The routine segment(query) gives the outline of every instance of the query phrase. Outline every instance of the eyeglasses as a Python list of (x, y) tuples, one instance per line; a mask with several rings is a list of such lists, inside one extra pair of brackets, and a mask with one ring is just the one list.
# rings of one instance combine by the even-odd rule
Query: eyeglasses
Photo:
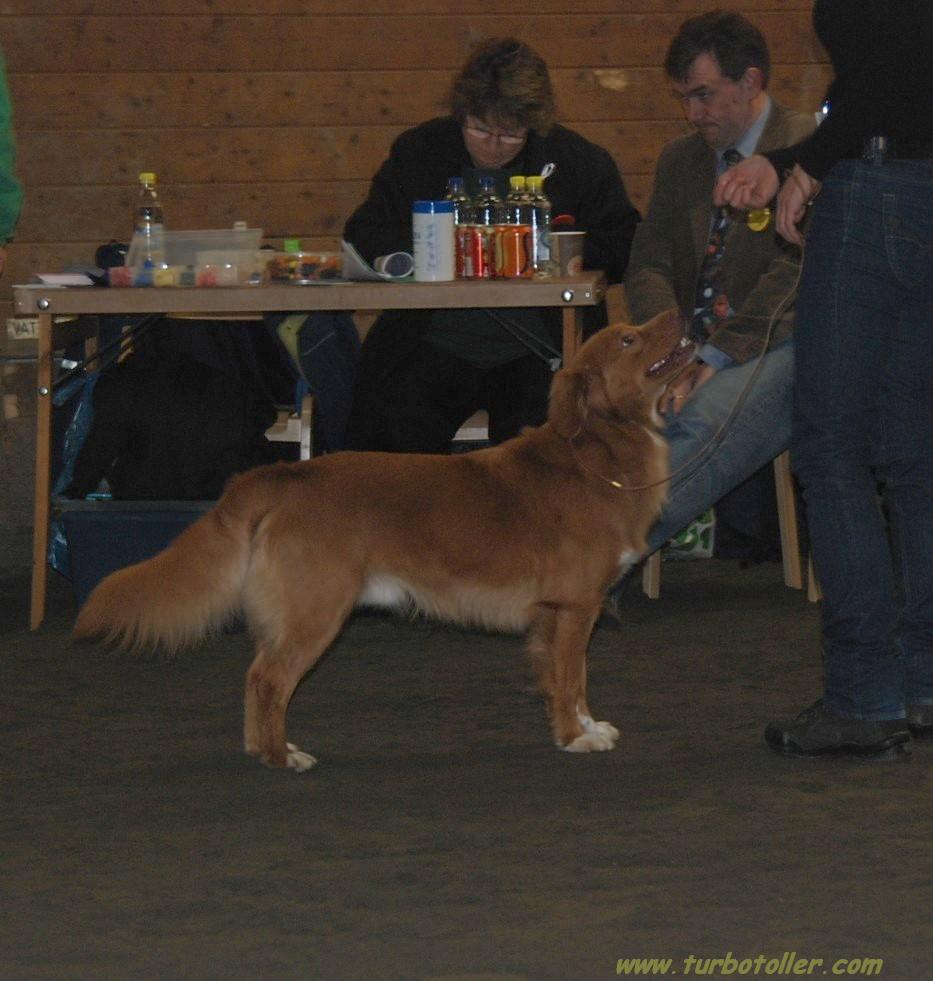
[(520, 133), (508, 133), (496, 132), (479, 126), (464, 124), (463, 129), (477, 139), (486, 140), (495, 140), (506, 146), (518, 146), (524, 143), (527, 137), (527, 131)]

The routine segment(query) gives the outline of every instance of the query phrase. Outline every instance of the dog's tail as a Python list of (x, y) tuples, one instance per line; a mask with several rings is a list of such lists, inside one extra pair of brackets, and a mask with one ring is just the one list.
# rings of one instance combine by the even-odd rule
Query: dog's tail
[(79, 613), (73, 633), (74, 639), (101, 639), (133, 652), (159, 647), (172, 652), (195, 643), (223, 625), (240, 607), (244, 581), (248, 570), (255, 531), (274, 500), (261, 469), (235, 479), (216, 507), (177, 537), (166, 549), (153, 558), (113, 573), (98, 584)]

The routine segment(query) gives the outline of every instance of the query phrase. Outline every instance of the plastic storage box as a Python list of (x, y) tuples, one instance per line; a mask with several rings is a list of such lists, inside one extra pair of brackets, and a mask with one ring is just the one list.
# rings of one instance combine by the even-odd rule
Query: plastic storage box
[[(196, 265), (198, 253), (210, 252), (217, 254), (255, 253), (260, 247), (263, 233), (261, 229), (245, 228), (230, 228), (210, 230), (184, 230), (166, 231), (164, 235), (166, 264), (179, 266)], [(135, 235), (128, 252), (126, 262), (126, 266), (141, 266), (140, 251)]]
[(167, 231), (164, 236), (166, 266), (143, 268), (140, 247), (137, 236), (133, 237), (124, 266), (111, 268), (108, 272), (108, 280), (111, 286), (218, 286), (259, 285), (263, 281), (267, 256), (260, 248), (263, 230), (250, 228), (229, 228), (231, 229)]
[(77, 602), (82, 605), (98, 581), (116, 570), (149, 558), (164, 549), (170, 542), (216, 503), (212, 501), (153, 502), (139, 501), (93, 501), (60, 499), (55, 502), (56, 516), (61, 520), (67, 540), (72, 582)]
[(284, 281), (300, 283), (311, 283), (341, 278), (343, 261), (340, 253), (329, 253), (301, 251), (297, 252), (278, 252), (266, 254), (266, 274), (269, 281)]

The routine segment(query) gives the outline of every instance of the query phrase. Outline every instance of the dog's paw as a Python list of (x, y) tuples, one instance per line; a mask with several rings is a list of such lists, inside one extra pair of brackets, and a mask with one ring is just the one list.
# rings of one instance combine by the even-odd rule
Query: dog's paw
[(565, 751), (574, 752), (608, 751), (614, 748), (619, 736), (619, 732), (611, 723), (604, 721), (597, 722), (591, 719), (580, 719), (586, 731), (581, 735), (562, 747)]
[(309, 769), (317, 763), (316, 758), (311, 755), (300, 750), (293, 743), (287, 743), (287, 751), (286, 763), (287, 767), (293, 769), (297, 772), (303, 772)]

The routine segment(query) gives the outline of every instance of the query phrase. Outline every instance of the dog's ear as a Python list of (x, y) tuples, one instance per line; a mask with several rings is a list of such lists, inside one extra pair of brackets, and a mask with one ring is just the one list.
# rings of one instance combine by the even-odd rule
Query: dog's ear
[(565, 368), (557, 373), (552, 383), (549, 405), (548, 420), (559, 435), (568, 440), (573, 438), (583, 429), (587, 412), (587, 395), (588, 379), (586, 373), (579, 369)]

